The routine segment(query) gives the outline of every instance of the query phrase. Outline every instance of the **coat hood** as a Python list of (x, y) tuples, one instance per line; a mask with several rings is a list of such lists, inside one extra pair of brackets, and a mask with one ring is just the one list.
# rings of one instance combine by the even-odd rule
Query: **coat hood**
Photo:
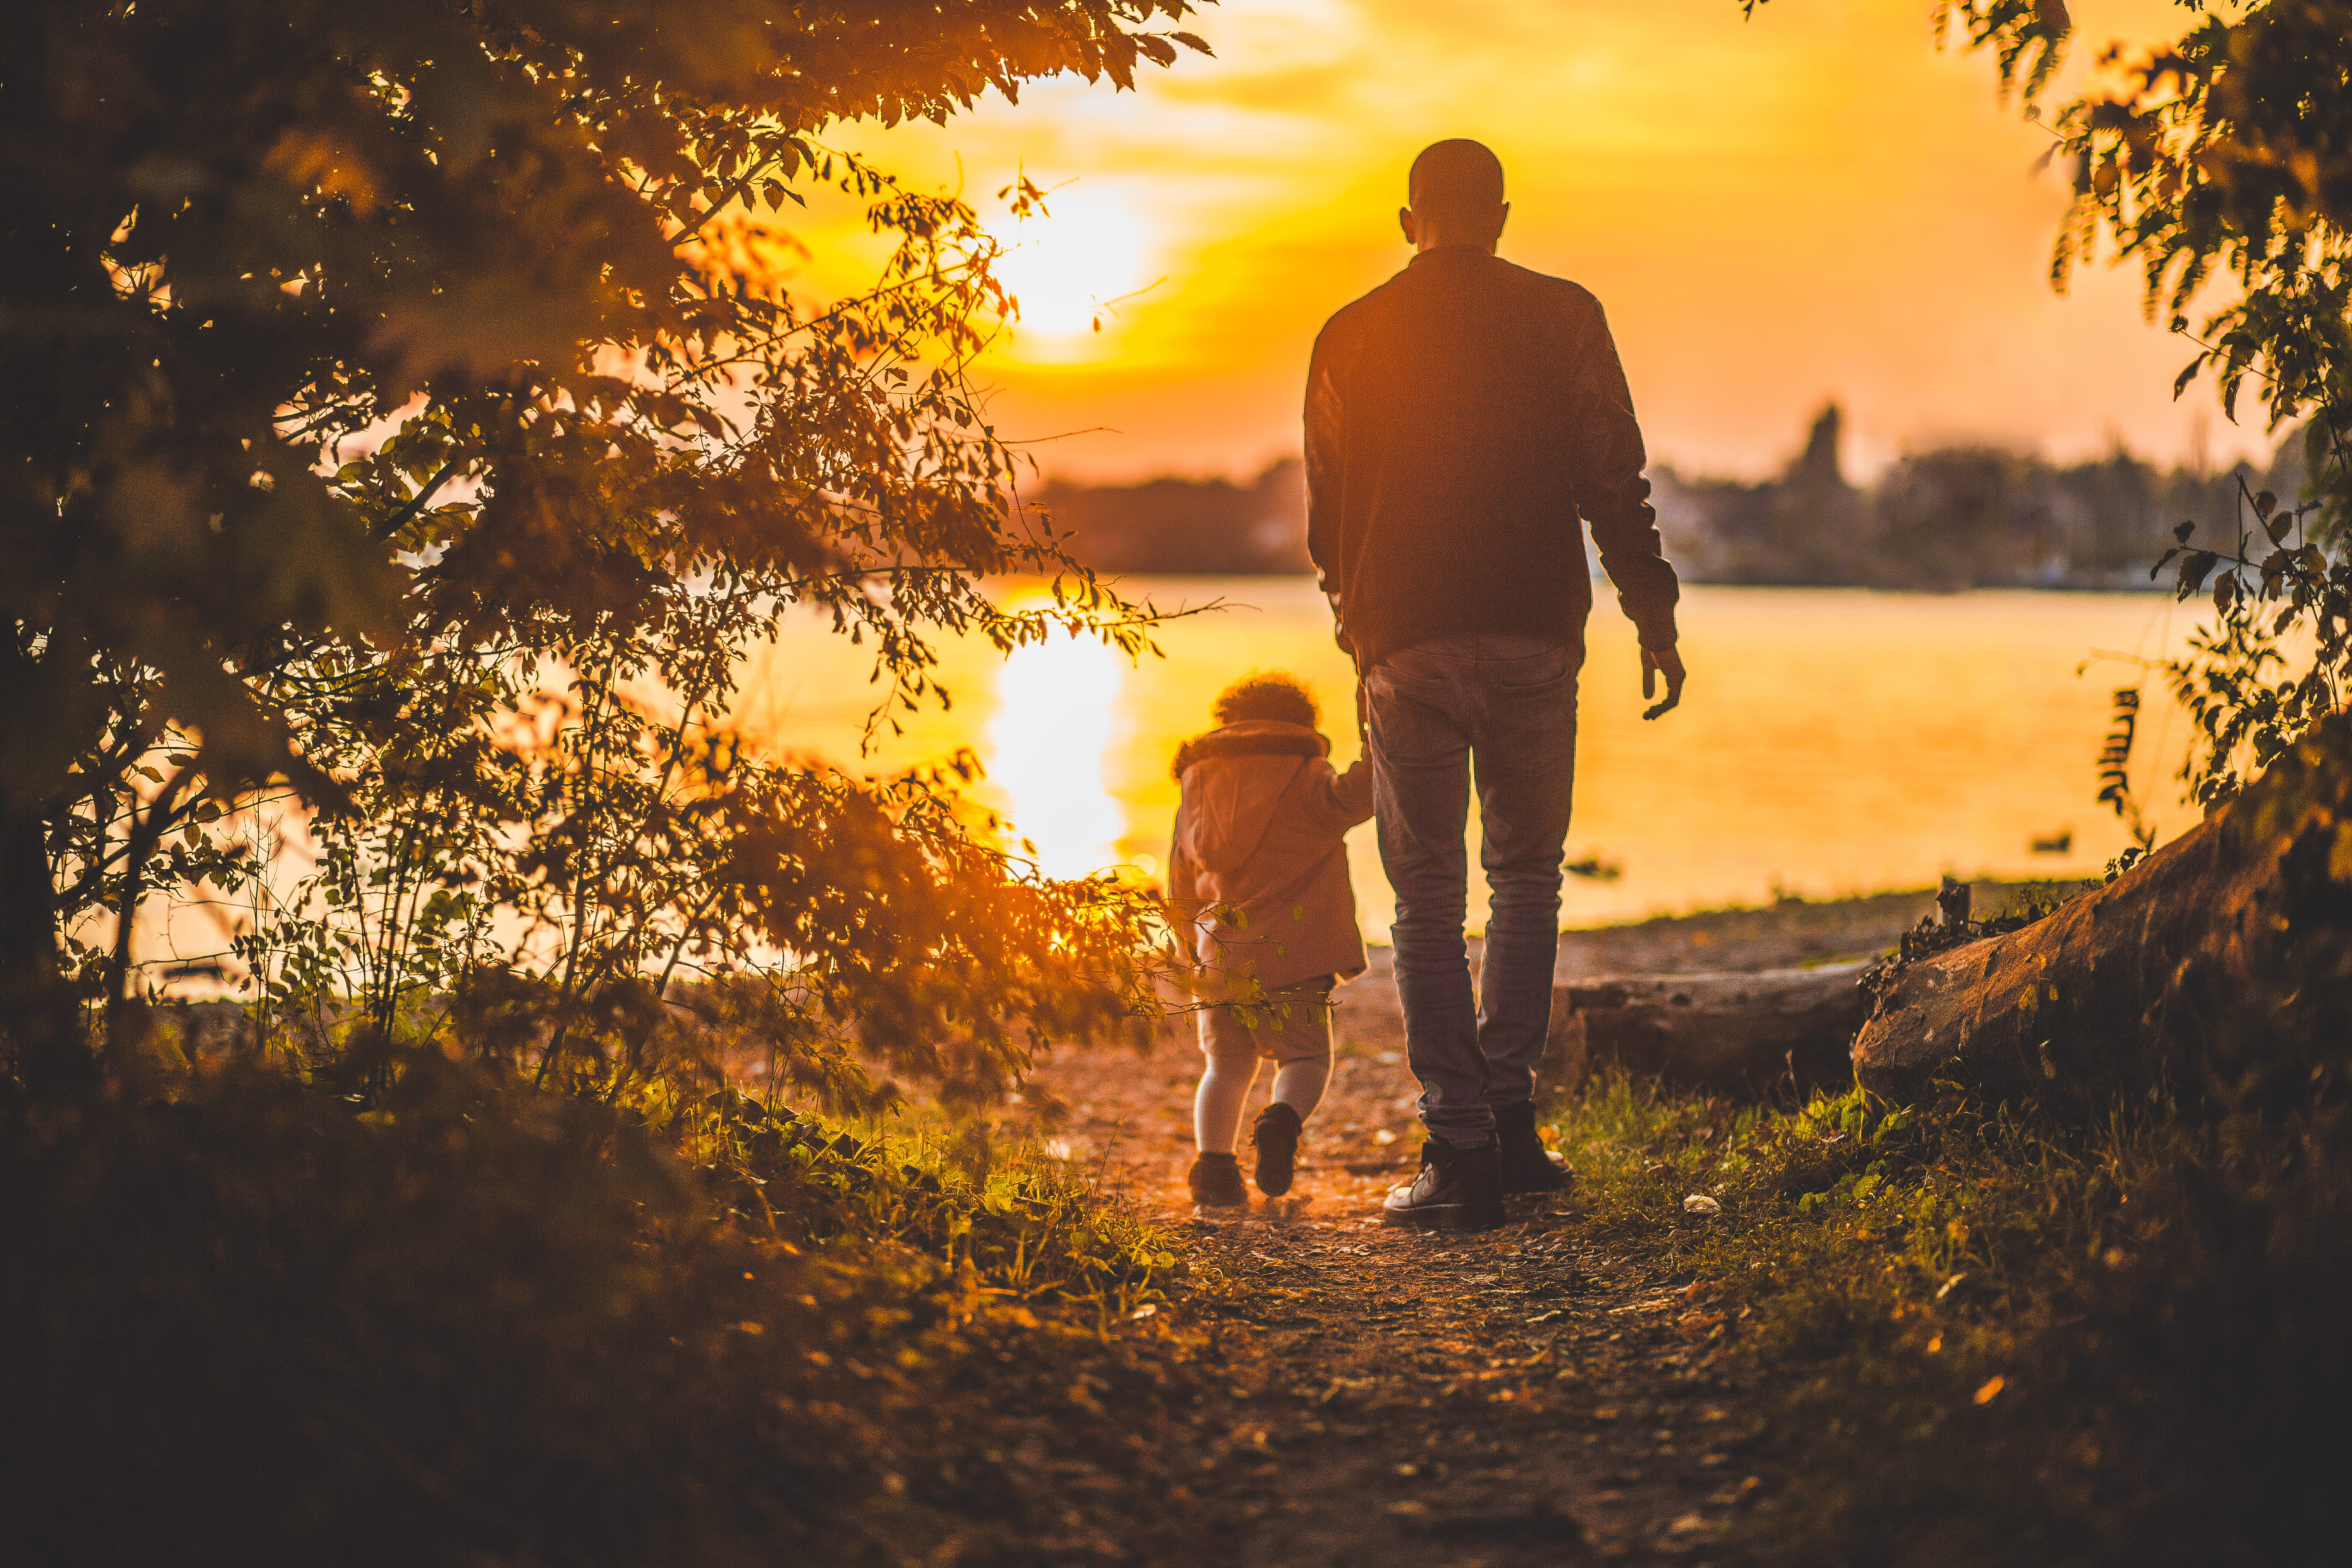
[(1192, 763), (1207, 758), (1251, 755), (1274, 755), (1305, 757), (1328, 756), (1331, 747), (1328, 738), (1306, 726), (1277, 721), (1244, 721), (1187, 740), (1178, 747), (1171, 767), (1171, 777), (1181, 781)]
[(1182, 784), (1187, 807), (1181, 823), (1190, 853), (1209, 872), (1223, 873), (1235, 869), (1256, 849), (1283, 795), (1307, 758), (1328, 756), (1329, 741), (1307, 726), (1275, 721), (1246, 721), (1188, 740), (1179, 748), (1172, 771)]

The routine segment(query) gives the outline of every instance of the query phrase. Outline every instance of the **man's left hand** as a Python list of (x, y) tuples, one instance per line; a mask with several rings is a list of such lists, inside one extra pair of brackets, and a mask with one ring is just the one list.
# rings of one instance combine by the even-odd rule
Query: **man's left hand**
[(1643, 720), (1655, 720), (1678, 706), (1686, 677), (1685, 668), (1677, 649), (1670, 647), (1663, 650), (1643, 649), (1643, 695), (1645, 700), (1654, 698), (1657, 678), (1663, 674), (1667, 687), (1665, 699), (1646, 709), (1643, 714)]

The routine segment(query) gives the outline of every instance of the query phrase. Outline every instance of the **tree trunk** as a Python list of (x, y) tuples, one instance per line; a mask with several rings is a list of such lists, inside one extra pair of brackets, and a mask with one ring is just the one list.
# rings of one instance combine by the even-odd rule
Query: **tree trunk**
[(1612, 1068), (1700, 1092), (1755, 1099), (1784, 1085), (1800, 1091), (1849, 1079), (1849, 1046), (1868, 1008), (1858, 984), (1864, 963), (1741, 973), (1598, 977), (1555, 987), (1546, 1075), (1574, 1088), (1594, 1073)]
[(28, 811), (8, 809), (0, 802), (0, 1073), (12, 1064), (27, 1090), (39, 1094), (79, 1089), (96, 1079), (96, 1064), (85, 1040), (78, 1001), (60, 971), (56, 921), (56, 898), (42, 820)]
[(1920, 1100), (1942, 1081), (1992, 1099), (2036, 1100), (2095, 1112), (2121, 1095), (2237, 1096), (2344, 1066), (2352, 1047), (2352, 727), (2339, 715), (2276, 763), (2224, 813), (2193, 829), (2108, 886), (2078, 898), (2031, 927), (1921, 959), (1904, 972), (1861, 1032), (1853, 1053), (1863, 1086), (1895, 1100)]

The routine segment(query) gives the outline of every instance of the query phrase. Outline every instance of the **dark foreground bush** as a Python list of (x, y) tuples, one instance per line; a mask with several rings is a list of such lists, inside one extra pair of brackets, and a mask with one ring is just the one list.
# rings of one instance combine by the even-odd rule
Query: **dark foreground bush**
[(711, 1181), (615, 1112), (567, 1098), (532, 1094), (427, 1058), (368, 1110), (258, 1070), (214, 1075), (167, 1100), (0, 1108), (0, 1518), (10, 1560), (26, 1563), (273, 1564), (897, 1563), (940, 1534), (902, 1494), (908, 1415), (928, 1398), (923, 1374), (982, 1288), (974, 1268), (886, 1245), (836, 1257), (803, 1255), (709, 1215)]
[[(1781, 1405), (1769, 1446), (1795, 1479), (1732, 1542), (1743, 1557), (1793, 1565), (2090, 1564), (2298, 1564), (2340, 1562), (2340, 1479), (2352, 1464), (2352, 1121), (2321, 1083), (2298, 1105), (2191, 1121), (2144, 1104), (2093, 1128), (2060, 1126), (1965, 1103), (1895, 1110), (1852, 1092), (1782, 1114), (1658, 1097), (1619, 1082), (1562, 1116), (1562, 1138), (1584, 1174), (1597, 1227), (1692, 1274), (1690, 1334), (1759, 1375)], [(1704, 1194), (1721, 1205), (1714, 1216), (1693, 1215), (1683, 1200)]]

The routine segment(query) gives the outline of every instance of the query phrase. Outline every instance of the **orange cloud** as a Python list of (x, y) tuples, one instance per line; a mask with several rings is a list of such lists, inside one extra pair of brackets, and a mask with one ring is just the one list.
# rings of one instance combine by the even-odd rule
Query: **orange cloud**
[[(942, 126), (845, 127), (833, 138), (919, 183), (961, 186), (981, 205), (1019, 170), (1055, 191), (1052, 216), (1005, 228), (1029, 320), (987, 360), (1000, 427), (1021, 438), (1086, 430), (1038, 448), (1048, 470), (1100, 478), (1245, 470), (1296, 446), (1298, 389), (1312, 337), (1331, 311), (1405, 264), (1393, 217), (1410, 156), (1438, 136), (1471, 134), (1495, 145), (1509, 170), (1514, 211), (1503, 254), (1592, 287), (1609, 309), (1654, 455), (1689, 469), (1756, 472), (1781, 461), (1822, 398), (1842, 399), (1865, 464), (1923, 442), (1985, 438), (2074, 458), (2121, 439), (2146, 454), (2179, 457), (2210, 427), (2216, 458), (2263, 447), (2259, 435), (2207, 421), (2202, 399), (2169, 400), (2182, 345), (2141, 321), (2136, 275), (2095, 270), (2061, 298), (2046, 285), (2048, 253), (2065, 195), (2058, 175), (2029, 172), (2048, 134), (1999, 104), (1988, 58), (1936, 49), (1917, 0), (1778, 0), (1744, 23), (1735, 0), (1658, 0), (1639, 8), (1504, 0), (1474, 9), (1405, 0), (1230, 0), (1199, 23), (1218, 58), (1186, 57), (1127, 95), (1077, 83), (1049, 83)], [(2077, 5), (2076, 74), (2106, 41), (2177, 35), (2181, 13), (2167, 0)], [(819, 255), (849, 232), (812, 233)]]

